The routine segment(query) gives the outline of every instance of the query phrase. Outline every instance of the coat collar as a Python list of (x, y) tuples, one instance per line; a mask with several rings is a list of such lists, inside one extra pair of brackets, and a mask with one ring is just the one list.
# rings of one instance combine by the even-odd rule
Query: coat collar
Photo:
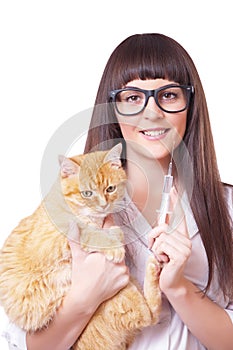
[[(119, 212), (114, 214), (114, 218), (116, 225), (124, 226), (123, 230), (127, 229), (127, 238), (128, 244), (132, 240), (130, 226), (134, 232), (134, 240), (135, 238), (135, 230), (138, 238), (140, 237), (147, 245), (147, 235), (152, 228), (147, 220), (132, 201), (127, 192), (124, 199), (124, 209)], [(190, 238), (194, 237), (199, 231), (195, 220), (192, 212), (188, 197), (186, 192), (184, 192), (175, 210), (174, 214), (171, 218), (170, 228), (173, 229), (179, 224), (179, 222), (183, 217), (185, 215), (188, 233)]]

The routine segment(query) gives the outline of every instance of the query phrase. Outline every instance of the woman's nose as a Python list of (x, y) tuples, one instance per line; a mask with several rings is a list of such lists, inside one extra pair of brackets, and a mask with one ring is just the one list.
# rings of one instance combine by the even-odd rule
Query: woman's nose
[(149, 119), (165, 118), (164, 117), (164, 113), (159, 107), (156, 102), (154, 97), (152, 96), (150, 96), (148, 100), (147, 104), (143, 112), (143, 114), (144, 118)]

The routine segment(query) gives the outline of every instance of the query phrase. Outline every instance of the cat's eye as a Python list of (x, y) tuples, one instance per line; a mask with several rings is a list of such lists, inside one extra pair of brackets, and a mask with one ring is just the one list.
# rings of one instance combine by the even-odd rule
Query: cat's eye
[(112, 193), (116, 190), (116, 186), (112, 185), (110, 185), (110, 186), (106, 188), (106, 192), (108, 193)]
[(87, 191), (81, 191), (81, 196), (84, 198), (90, 198), (93, 194), (93, 192), (89, 190), (85, 190)]

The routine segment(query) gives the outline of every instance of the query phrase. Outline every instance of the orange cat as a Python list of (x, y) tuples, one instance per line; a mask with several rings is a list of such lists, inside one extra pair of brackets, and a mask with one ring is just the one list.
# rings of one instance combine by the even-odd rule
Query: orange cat
[[(122, 209), (123, 197), (125, 192), (126, 176), (121, 166), (120, 157), (122, 147), (119, 143), (109, 151), (100, 151), (74, 157), (61, 159), (61, 173), (58, 180), (36, 211), (30, 216), (22, 220), (9, 236), (0, 253), (0, 301), (11, 321), (26, 331), (35, 331), (47, 326), (61, 304), (64, 296), (70, 288), (71, 280), (71, 253), (66, 234), (71, 221), (76, 221), (80, 229), (80, 240), (82, 248), (88, 251), (101, 251), (107, 258), (116, 262), (122, 261), (125, 255), (123, 234), (119, 227), (112, 227), (108, 229), (101, 229), (105, 217), (111, 213)], [(147, 264), (143, 293), (132, 281), (114, 297), (101, 304), (80, 337), (73, 346), (73, 350), (121, 350), (126, 349), (132, 341), (137, 331), (149, 325), (157, 322), (161, 303), (161, 297), (158, 282), (158, 275), (159, 271), (154, 258), (151, 256)]]

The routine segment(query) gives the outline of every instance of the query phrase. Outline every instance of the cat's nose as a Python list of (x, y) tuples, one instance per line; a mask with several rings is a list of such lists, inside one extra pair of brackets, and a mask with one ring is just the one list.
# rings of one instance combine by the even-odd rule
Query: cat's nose
[(109, 208), (109, 204), (105, 204), (107, 205), (101, 205), (100, 207), (100, 204), (97, 208), (96, 206), (96, 211), (100, 213), (106, 213), (107, 212)]
[(99, 200), (99, 206), (102, 208), (106, 208), (108, 206), (107, 199), (106, 201), (105, 197), (101, 197)]

